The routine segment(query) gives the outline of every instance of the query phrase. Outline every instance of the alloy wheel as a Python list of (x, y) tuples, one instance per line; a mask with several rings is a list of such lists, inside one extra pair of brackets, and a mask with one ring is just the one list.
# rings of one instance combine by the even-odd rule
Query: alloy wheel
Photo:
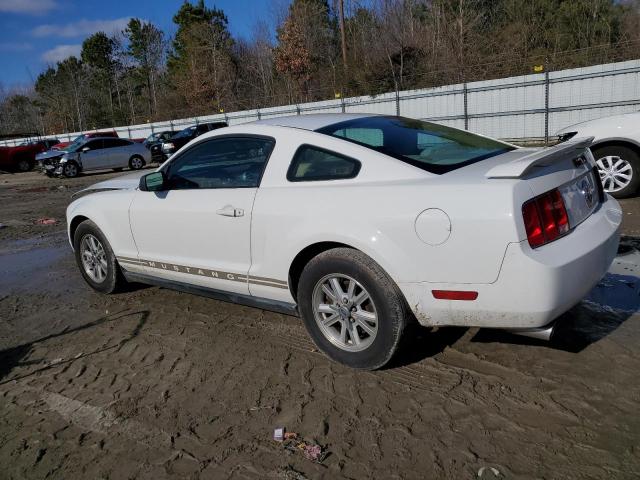
[(365, 288), (353, 278), (342, 274), (330, 274), (319, 280), (314, 288), (312, 299), (315, 320), (325, 338), (337, 347), (346, 351), (355, 352), (364, 350), (372, 344), (376, 337), (379, 325), (377, 311), (372, 298)]
[(99, 240), (94, 235), (88, 234), (81, 239), (81, 251), (80, 251), (82, 263), (85, 272), (95, 283), (101, 283), (106, 279), (108, 272), (108, 266), (105, 249)]
[(616, 192), (622, 190), (630, 184), (633, 176), (633, 169), (631, 163), (618, 156), (605, 156), (596, 161), (604, 190), (608, 193)]
[(140, 158), (136, 157), (135, 157), (131, 159), (131, 168), (137, 170), (137, 169), (141, 169), (143, 166), (143, 162)]
[(64, 175), (68, 177), (73, 177), (77, 176), (78, 172), (77, 167), (75, 164), (71, 163), (67, 163), (64, 168)]

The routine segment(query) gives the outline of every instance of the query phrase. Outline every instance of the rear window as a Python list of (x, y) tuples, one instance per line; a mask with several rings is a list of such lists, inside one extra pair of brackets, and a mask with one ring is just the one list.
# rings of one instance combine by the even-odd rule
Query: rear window
[(377, 116), (360, 118), (330, 125), (316, 131), (359, 144), (398, 159), (432, 173), (442, 174), (509, 151), (516, 148), (508, 144), (464, 131), (424, 121), (400, 117)]

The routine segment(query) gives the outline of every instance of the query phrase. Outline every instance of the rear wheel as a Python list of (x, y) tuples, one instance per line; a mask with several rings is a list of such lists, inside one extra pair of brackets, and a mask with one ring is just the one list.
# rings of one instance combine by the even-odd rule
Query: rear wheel
[(129, 167), (133, 170), (138, 170), (143, 168), (145, 164), (144, 159), (141, 157), (137, 155), (130, 157), (129, 163)]
[(65, 177), (72, 178), (77, 177), (79, 174), (79, 168), (76, 162), (70, 161), (71, 162), (66, 162), (63, 167), (62, 172)]
[(640, 160), (637, 153), (633, 150), (627, 147), (621, 146), (606, 146), (600, 148), (596, 147), (592, 151), (598, 167), (602, 183), (605, 191), (618, 199), (632, 196), (637, 192), (640, 185)]
[(311, 260), (306, 266), (301, 275), (298, 292), (298, 304), (306, 327), (317, 346), (333, 360), (351, 367), (370, 370), (382, 367), (391, 359), (396, 350), (406, 323), (407, 313), (406, 303), (397, 286), (378, 264), (361, 252), (347, 248), (336, 248), (322, 253)]
[(19, 159), (17, 163), (17, 167), (18, 171), (22, 172), (26, 172), (31, 170), (32, 168), (32, 163), (27, 159)]
[(121, 288), (126, 282), (122, 275), (111, 247), (103, 233), (93, 222), (86, 220), (79, 225), (74, 234), (74, 246), (76, 262), (84, 279), (93, 289), (102, 293), (109, 294)]

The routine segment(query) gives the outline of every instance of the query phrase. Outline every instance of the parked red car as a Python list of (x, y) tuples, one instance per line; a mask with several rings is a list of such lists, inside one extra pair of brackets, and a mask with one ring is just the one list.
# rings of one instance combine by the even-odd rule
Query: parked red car
[(31, 170), (35, 164), (35, 158), (36, 154), (46, 151), (59, 143), (57, 139), (52, 140), (42, 140), (23, 144), (13, 147), (0, 147), (0, 170), (20, 171), (23, 172)]
[(95, 132), (87, 133), (83, 134), (77, 137), (72, 141), (64, 142), (60, 142), (50, 149), (56, 150), (60, 150), (64, 148), (74, 142), (85, 139), (101, 137), (101, 138), (106, 137), (112, 137), (119, 138), (118, 133), (114, 130), (112, 131)]

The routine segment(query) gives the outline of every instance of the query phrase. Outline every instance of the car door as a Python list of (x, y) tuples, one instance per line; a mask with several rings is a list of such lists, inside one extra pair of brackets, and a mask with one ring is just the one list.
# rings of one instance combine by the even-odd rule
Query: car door
[(175, 282), (191, 284), (234, 293), (249, 294), (247, 276), (250, 266), (250, 231), (253, 202), (263, 172), (275, 141), (270, 137), (243, 136), (208, 139), (197, 143), (174, 158), (163, 169), (166, 176), (166, 190), (158, 192), (137, 191), (130, 208), (131, 227), (139, 252), (139, 258), (149, 275)]
[(131, 146), (134, 143), (120, 138), (105, 138), (104, 142), (105, 144), (105, 162), (109, 164), (108, 168), (123, 168), (129, 166), (129, 159), (132, 155), (131, 150)]
[(94, 139), (87, 142), (80, 150), (80, 161), (81, 161), (83, 170), (94, 170), (104, 168), (102, 161), (103, 147), (103, 139)]

